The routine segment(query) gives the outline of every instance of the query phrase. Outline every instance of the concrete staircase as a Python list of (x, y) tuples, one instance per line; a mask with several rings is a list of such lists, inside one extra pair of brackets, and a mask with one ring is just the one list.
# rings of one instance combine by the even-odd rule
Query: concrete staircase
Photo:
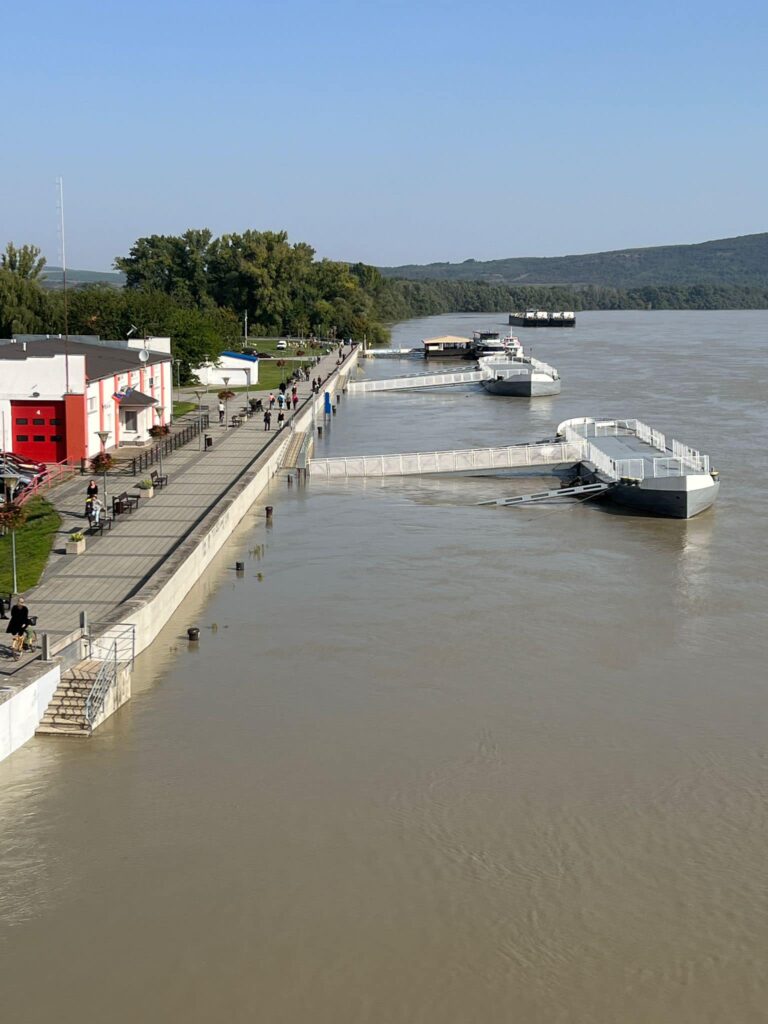
[(297, 460), (306, 436), (306, 431), (297, 431), (289, 441), (284, 453), (282, 461), (282, 468), (296, 468)]
[(91, 736), (91, 728), (85, 717), (85, 707), (86, 699), (93, 686), (97, 674), (102, 663), (98, 661), (83, 661), (74, 668), (63, 673), (61, 680), (36, 731), (36, 735), (59, 735), (87, 737)]

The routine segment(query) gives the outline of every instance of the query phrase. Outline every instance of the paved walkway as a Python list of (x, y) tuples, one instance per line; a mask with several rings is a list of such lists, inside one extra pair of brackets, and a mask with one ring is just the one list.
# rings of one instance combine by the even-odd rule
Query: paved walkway
[[(212, 450), (200, 452), (196, 439), (162, 460), (170, 483), (149, 499), (141, 497), (137, 511), (121, 514), (102, 536), (88, 537), (86, 554), (76, 556), (53, 555), (40, 584), (25, 595), (31, 614), (38, 616), (38, 630), (55, 636), (68, 634), (78, 627), (80, 611), (87, 610), (91, 624), (113, 619), (120, 604), (137, 594), (162, 563), (221, 498), (226, 490), (263, 454), (282, 441), (290, 427), (290, 422), (280, 431), (265, 432), (261, 415), (257, 414), (238, 428), (213, 425), (208, 432), (215, 438)], [(85, 526), (84, 502), (87, 477), (79, 477), (50, 492), (49, 497), (62, 514), (66, 534)], [(123, 475), (108, 479), (108, 497), (126, 489), (130, 492), (137, 481)], [(325, 379), (338, 368), (336, 350), (314, 369)], [(7, 674), (22, 666), (28, 659), (16, 664), (0, 656), (0, 673)], [(310, 383), (299, 383), (300, 409), (310, 394)], [(240, 402), (230, 401), (230, 412)]]

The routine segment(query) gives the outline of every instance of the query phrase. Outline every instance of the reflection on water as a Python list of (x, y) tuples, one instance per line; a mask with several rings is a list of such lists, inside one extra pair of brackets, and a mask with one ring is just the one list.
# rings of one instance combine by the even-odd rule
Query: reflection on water
[[(88, 743), (33, 742), (0, 767), (0, 1004), (8, 1021), (226, 1021), (490, 1024), (763, 1022), (768, 996), (762, 964), (768, 936), (764, 905), (766, 821), (764, 640), (765, 562), (758, 509), (762, 482), (753, 470), (763, 439), (751, 433), (718, 430), (716, 408), (732, 423), (760, 423), (765, 383), (760, 355), (768, 314), (712, 314), (592, 314), (565, 338), (536, 339), (537, 353), (562, 369), (564, 392), (546, 403), (437, 395), (347, 396), (319, 446), (330, 454), (483, 445), (545, 436), (566, 416), (595, 412), (639, 416), (712, 454), (724, 477), (719, 505), (690, 523), (612, 514), (608, 506), (477, 508), (482, 499), (547, 486), (554, 477), (366, 480), (271, 486), (274, 528), (255, 510), (137, 668), (133, 700)], [(491, 324), (480, 316), (400, 329), (397, 342)], [(743, 388), (697, 357), (702, 342), (721, 337)], [(186, 643), (185, 627), (203, 628), (199, 646)]]

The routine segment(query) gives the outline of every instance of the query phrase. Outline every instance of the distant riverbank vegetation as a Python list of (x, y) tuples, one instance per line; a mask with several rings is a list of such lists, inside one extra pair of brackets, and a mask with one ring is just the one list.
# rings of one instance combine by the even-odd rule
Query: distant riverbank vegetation
[(455, 312), (500, 312), (531, 307), (582, 310), (615, 309), (768, 309), (768, 286), (725, 284), (648, 285), (625, 289), (592, 284), (583, 286), (521, 286), (470, 280), (414, 280), (385, 276), (372, 266), (317, 259), (308, 243), (291, 243), (285, 232), (251, 231), (214, 237), (210, 231), (194, 229), (177, 236), (152, 235), (138, 239), (126, 256), (116, 258), (115, 267), (125, 275), (125, 288), (103, 283), (82, 284), (64, 291), (45, 287), (45, 262), (36, 246), (8, 244), (0, 259), (0, 338), (26, 333), (97, 334), (107, 338), (125, 338), (131, 331), (146, 335), (170, 335), (185, 380), (201, 362), (242, 343), (246, 312), (250, 338), (284, 335), (363, 339), (379, 345), (388, 339), (387, 323), (423, 316)]

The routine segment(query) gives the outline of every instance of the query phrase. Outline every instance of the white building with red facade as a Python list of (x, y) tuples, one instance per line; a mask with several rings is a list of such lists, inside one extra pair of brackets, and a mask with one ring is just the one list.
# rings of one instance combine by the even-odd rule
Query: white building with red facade
[(106, 448), (148, 443), (152, 426), (170, 424), (172, 409), (172, 363), (169, 338), (153, 338), (112, 342), (93, 336), (62, 337), (34, 335), (0, 341), (0, 450), (14, 452), (39, 462), (76, 464), (96, 454), (101, 448), (98, 431), (109, 431)]

